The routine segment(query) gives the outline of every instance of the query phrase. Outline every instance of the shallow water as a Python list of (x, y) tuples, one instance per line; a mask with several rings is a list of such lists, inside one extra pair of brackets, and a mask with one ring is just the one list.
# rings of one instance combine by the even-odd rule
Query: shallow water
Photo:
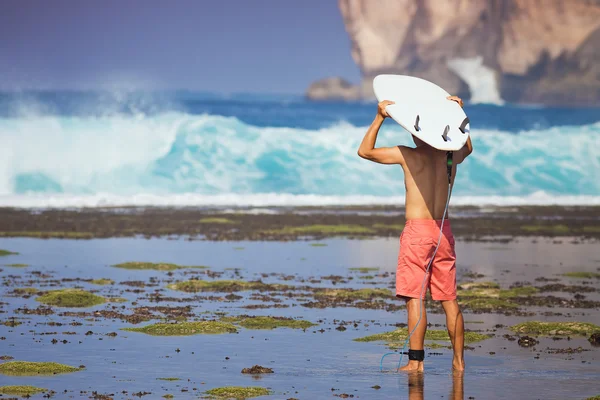
[[(132, 398), (135, 392), (152, 392), (146, 398), (157, 398), (171, 392), (177, 398), (198, 398), (206, 389), (228, 385), (269, 387), (275, 392), (272, 398), (321, 399), (344, 393), (360, 398), (433, 398), (478, 399), (503, 398), (581, 399), (600, 393), (597, 377), (600, 372), (599, 351), (583, 338), (556, 341), (542, 338), (535, 350), (519, 347), (516, 342), (504, 339), (505, 328), (495, 328), (495, 324), (510, 325), (526, 320), (572, 320), (599, 323), (599, 309), (550, 309), (565, 315), (521, 317), (498, 314), (465, 314), (466, 328), (495, 332), (495, 337), (473, 345), (474, 349), (466, 352), (467, 369), (462, 382), (450, 374), (451, 352), (445, 348), (429, 352), (423, 378), (392, 372), (398, 361), (398, 355), (387, 357), (384, 363), (386, 374), (379, 371), (380, 356), (390, 350), (383, 344), (353, 342), (354, 338), (394, 329), (393, 323), (405, 322), (405, 313), (349, 307), (317, 309), (300, 306), (301, 300), (280, 298), (290, 308), (245, 309), (241, 306), (264, 303), (248, 299), (250, 292), (237, 293), (244, 298), (238, 302), (212, 301), (204, 297), (193, 302), (161, 302), (160, 305), (184, 306), (191, 303), (198, 318), (204, 311), (209, 317), (217, 311), (225, 313), (298, 317), (320, 324), (306, 330), (278, 329), (266, 331), (241, 329), (239, 334), (156, 337), (118, 330), (131, 324), (119, 320), (58, 316), (64, 309), (54, 308), (56, 314), (45, 316), (14, 314), (16, 308), (37, 306), (35, 299), (7, 296), (13, 287), (29, 286), (28, 279), (36, 280), (38, 287), (49, 280), (67, 278), (112, 278), (116, 285), (98, 286), (83, 282), (60, 282), (60, 287), (80, 286), (107, 296), (121, 296), (144, 306), (148, 294), (160, 289), (162, 295), (186, 299), (194, 295), (164, 289), (166, 279), (183, 280), (195, 275), (175, 270), (172, 277), (161, 271), (133, 271), (111, 268), (111, 264), (127, 261), (171, 262), (183, 265), (207, 265), (214, 271), (225, 271), (221, 279), (235, 278), (237, 268), (242, 279), (259, 279), (262, 273), (283, 273), (297, 277), (288, 284), (332, 286), (331, 281), (322, 278), (319, 284), (297, 283), (302, 279), (332, 275), (356, 277), (335, 287), (390, 287), (394, 275), (375, 279), (377, 286), (357, 279), (358, 274), (347, 271), (351, 267), (380, 267), (376, 274), (394, 271), (398, 247), (397, 240), (326, 240), (323, 247), (312, 247), (313, 242), (268, 243), (258, 242), (213, 242), (155, 239), (112, 239), (81, 241), (16, 239), (0, 239), (0, 248), (22, 253), (0, 258), (0, 264), (17, 263), (31, 264), (26, 268), (2, 267), (2, 321), (14, 315), (24, 324), (16, 327), (0, 326), (0, 353), (28, 361), (56, 361), (75, 366), (83, 364), (87, 369), (76, 373), (46, 377), (16, 377), (0, 375), (0, 385), (29, 384), (55, 390), (58, 398), (87, 398), (95, 391), (119, 398)], [(574, 244), (565, 239), (560, 243), (547, 239), (521, 239), (507, 244), (458, 242), (459, 273), (476, 272), (505, 286), (518, 281), (533, 282), (536, 277), (556, 278), (558, 274), (571, 270), (597, 272), (600, 262), (597, 242)], [(276, 372), (257, 379), (240, 373), (241, 369), (256, 364), (272, 368)], [(117, 283), (132, 280), (149, 282), (152, 277), (158, 278), (158, 286), (146, 286), (141, 294), (122, 290), (137, 289)], [(577, 354), (548, 354), (544, 348), (579, 347), (587, 350)], [(444, 314), (429, 314), (429, 323), (444, 324)], [(113, 305), (131, 307), (130, 302), (96, 306), (83, 311), (107, 309)], [(52, 276), (42, 280), (31, 271), (41, 271)], [(40, 323), (49, 321), (62, 322), (64, 326), (48, 326)], [(160, 381), (158, 377), (179, 377), (181, 381)], [(561, 278), (561, 283), (582, 284), (577, 280)], [(347, 321), (345, 332), (336, 330), (341, 321)], [(278, 276), (266, 276), (264, 282), (278, 282)], [(599, 299), (596, 293), (586, 293), (587, 299)], [(571, 293), (557, 293), (557, 297), (572, 298)], [(82, 326), (68, 326), (71, 321), (83, 322)], [(104, 335), (110, 332), (118, 332), (115, 338)], [(64, 331), (77, 332), (66, 336)]]

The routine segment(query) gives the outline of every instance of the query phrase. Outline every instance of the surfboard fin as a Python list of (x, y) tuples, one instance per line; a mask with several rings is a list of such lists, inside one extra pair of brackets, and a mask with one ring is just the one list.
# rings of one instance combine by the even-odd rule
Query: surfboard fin
[(442, 137), (446, 143), (448, 141), (448, 137), (447, 135), (449, 131), (450, 128), (449, 125), (447, 125), (444, 130), (444, 134), (443, 132)]
[(420, 118), (419, 114), (418, 116), (417, 114), (415, 122), (414, 127), (417, 132), (421, 130), (419, 126)]
[(470, 123), (470, 121), (468, 117), (466, 117), (461, 124), (459, 128), (459, 129), (463, 134), (466, 133), (466, 125)]

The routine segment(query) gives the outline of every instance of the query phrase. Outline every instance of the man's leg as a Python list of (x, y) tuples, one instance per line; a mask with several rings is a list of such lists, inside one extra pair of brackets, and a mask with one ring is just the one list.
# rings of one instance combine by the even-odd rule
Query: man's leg
[(450, 300), (441, 302), (446, 315), (446, 322), (449, 336), (450, 336), (454, 354), (453, 361), (453, 369), (459, 371), (463, 371), (465, 367), (464, 358), (464, 320), (457, 301), (455, 300)]
[[(409, 350), (424, 350), (424, 341), (427, 325), (427, 317), (425, 307), (425, 299), (420, 305), (420, 300), (417, 298), (406, 299), (406, 305), (408, 317), (408, 333), (414, 331), (409, 341)], [(423, 371), (423, 361), (409, 360), (407, 365), (401, 368), (402, 371)], [(416, 325), (421, 315), (420, 306), (422, 306), (422, 316), (418, 326)], [(417, 327), (415, 331), (415, 326)]]

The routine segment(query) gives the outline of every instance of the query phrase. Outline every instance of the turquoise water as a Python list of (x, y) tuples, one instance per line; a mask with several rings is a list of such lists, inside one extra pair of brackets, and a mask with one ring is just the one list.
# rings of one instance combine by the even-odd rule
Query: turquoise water
[[(238, 95), (227, 97), (197, 93), (108, 93), (45, 92), (0, 95), (0, 205), (90, 205), (118, 203), (183, 205), (196, 204), (258, 205), (263, 204), (392, 203), (401, 201), (404, 190), (399, 168), (376, 165), (356, 157), (357, 148), (375, 113), (375, 104), (311, 103), (295, 97)], [(492, 204), (536, 203), (596, 204), (600, 202), (600, 109), (557, 109), (508, 106), (466, 105), (471, 121), (475, 152), (460, 169), (454, 194), (457, 202), (479, 204), (483, 200)], [(380, 134), (378, 146), (410, 144), (410, 136), (392, 121), (387, 121)]]

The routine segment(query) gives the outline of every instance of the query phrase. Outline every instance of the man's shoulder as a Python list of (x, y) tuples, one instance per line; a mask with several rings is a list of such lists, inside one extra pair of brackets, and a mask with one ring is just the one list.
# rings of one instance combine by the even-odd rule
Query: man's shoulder
[(396, 146), (403, 152), (410, 153), (414, 152), (417, 149), (412, 147), (401, 145)]

